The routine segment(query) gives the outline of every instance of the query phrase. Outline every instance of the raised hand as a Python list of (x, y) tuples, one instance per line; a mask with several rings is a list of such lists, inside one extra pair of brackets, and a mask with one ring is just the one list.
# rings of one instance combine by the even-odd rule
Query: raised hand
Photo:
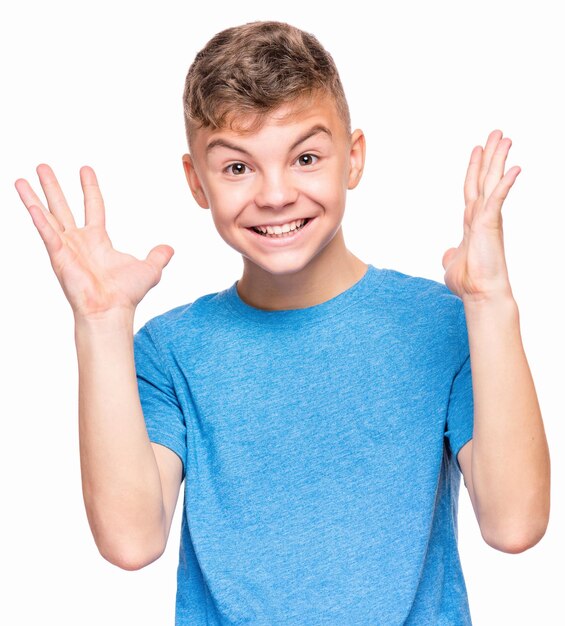
[(33, 221), (46, 247), (52, 266), (76, 317), (96, 319), (118, 309), (132, 312), (146, 293), (160, 281), (163, 269), (168, 263), (175, 251), (168, 245), (158, 245), (151, 250), (145, 260), (140, 260), (131, 255), (119, 252), (114, 249), (105, 228), (105, 208), (96, 177), (92, 168), (85, 166), (80, 169), (80, 178), (84, 196), (85, 224), (81, 229), (77, 226), (53, 171), (47, 164), (37, 166), (37, 173), (48, 204), (47, 210), (26, 180), (17, 179), (15, 186)]
[(490, 133), (484, 149), (478, 145), (472, 151), (464, 186), (465, 209), (464, 214), (464, 231), (462, 240), (457, 248), (451, 248), (444, 253), (442, 261), (445, 272), (444, 281), (451, 291), (467, 301), (477, 301), (488, 300), (502, 296), (511, 296), (511, 292), (504, 251), (502, 220), (502, 204), (521, 170), (517, 165), (504, 172), (506, 159), (512, 143), (509, 138), (503, 138), (503, 133), (499, 130), (495, 130)]

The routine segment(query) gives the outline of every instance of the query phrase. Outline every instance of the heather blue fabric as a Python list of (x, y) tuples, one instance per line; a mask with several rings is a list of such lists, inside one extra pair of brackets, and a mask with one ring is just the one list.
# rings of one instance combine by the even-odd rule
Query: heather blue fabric
[(150, 440), (171, 448), (183, 460), (184, 497), (175, 625), (339, 626), (464, 625), (471, 623), (466, 590), (457, 547), (457, 508), (461, 474), (455, 455), (473, 433), (473, 404), (467, 331), (462, 301), (439, 282), (369, 265), (366, 274), (347, 290), (326, 302), (303, 309), (268, 311), (249, 306), (238, 296), (237, 283), (153, 318), (136, 333), (134, 343), (140, 396)]

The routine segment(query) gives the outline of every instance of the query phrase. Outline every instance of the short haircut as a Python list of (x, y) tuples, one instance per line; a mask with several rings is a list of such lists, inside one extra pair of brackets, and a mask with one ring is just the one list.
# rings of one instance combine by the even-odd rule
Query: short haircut
[(286, 23), (273, 21), (257, 21), (219, 31), (197, 54), (187, 74), (183, 96), (186, 133), (189, 148), (195, 128), (234, 129), (243, 132), (259, 129), (267, 115), (283, 104), (294, 104), (291, 114), (307, 107), (312, 98), (322, 94), (331, 97), (348, 133), (352, 131), (349, 109), (337, 68), (331, 56), (314, 36)]

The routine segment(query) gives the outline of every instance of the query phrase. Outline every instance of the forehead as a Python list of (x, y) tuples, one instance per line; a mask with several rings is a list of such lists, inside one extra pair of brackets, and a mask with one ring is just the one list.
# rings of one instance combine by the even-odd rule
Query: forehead
[(207, 128), (199, 128), (194, 133), (194, 144), (206, 153), (207, 146), (219, 138), (238, 138), (252, 140), (266, 134), (269, 129), (277, 129), (299, 134), (305, 129), (318, 125), (331, 131), (328, 135), (331, 139), (343, 138), (346, 134), (345, 125), (338, 112), (334, 99), (327, 95), (319, 95), (314, 97), (298, 99), (289, 103), (285, 103), (266, 114), (251, 114), (243, 115), (235, 113), (230, 116), (225, 126), (217, 129)]
[(334, 99), (327, 95), (317, 95), (296, 100), (282, 105), (275, 109), (266, 116), (265, 122), (277, 125), (295, 124), (305, 119), (315, 115), (320, 116), (324, 116), (333, 120), (339, 117)]

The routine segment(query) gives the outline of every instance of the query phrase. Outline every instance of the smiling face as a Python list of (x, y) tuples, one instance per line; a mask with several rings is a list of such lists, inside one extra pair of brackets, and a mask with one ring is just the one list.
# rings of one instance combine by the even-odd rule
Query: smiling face
[(197, 129), (192, 142), (192, 154), (183, 157), (186, 176), (194, 196), (201, 207), (210, 209), (216, 229), (225, 242), (241, 254), (244, 261), (244, 276), (266, 279), (266, 274), (281, 276), (306, 270), (309, 265), (322, 263), (322, 256), (336, 264), (348, 254), (344, 244), (341, 229), (347, 190), (355, 187), (360, 179), (364, 163), (365, 147), (363, 133), (358, 129), (350, 136), (330, 97), (318, 96), (307, 109), (283, 105), (268, 116), (256, 132), (240, 132), (229, 129)]

